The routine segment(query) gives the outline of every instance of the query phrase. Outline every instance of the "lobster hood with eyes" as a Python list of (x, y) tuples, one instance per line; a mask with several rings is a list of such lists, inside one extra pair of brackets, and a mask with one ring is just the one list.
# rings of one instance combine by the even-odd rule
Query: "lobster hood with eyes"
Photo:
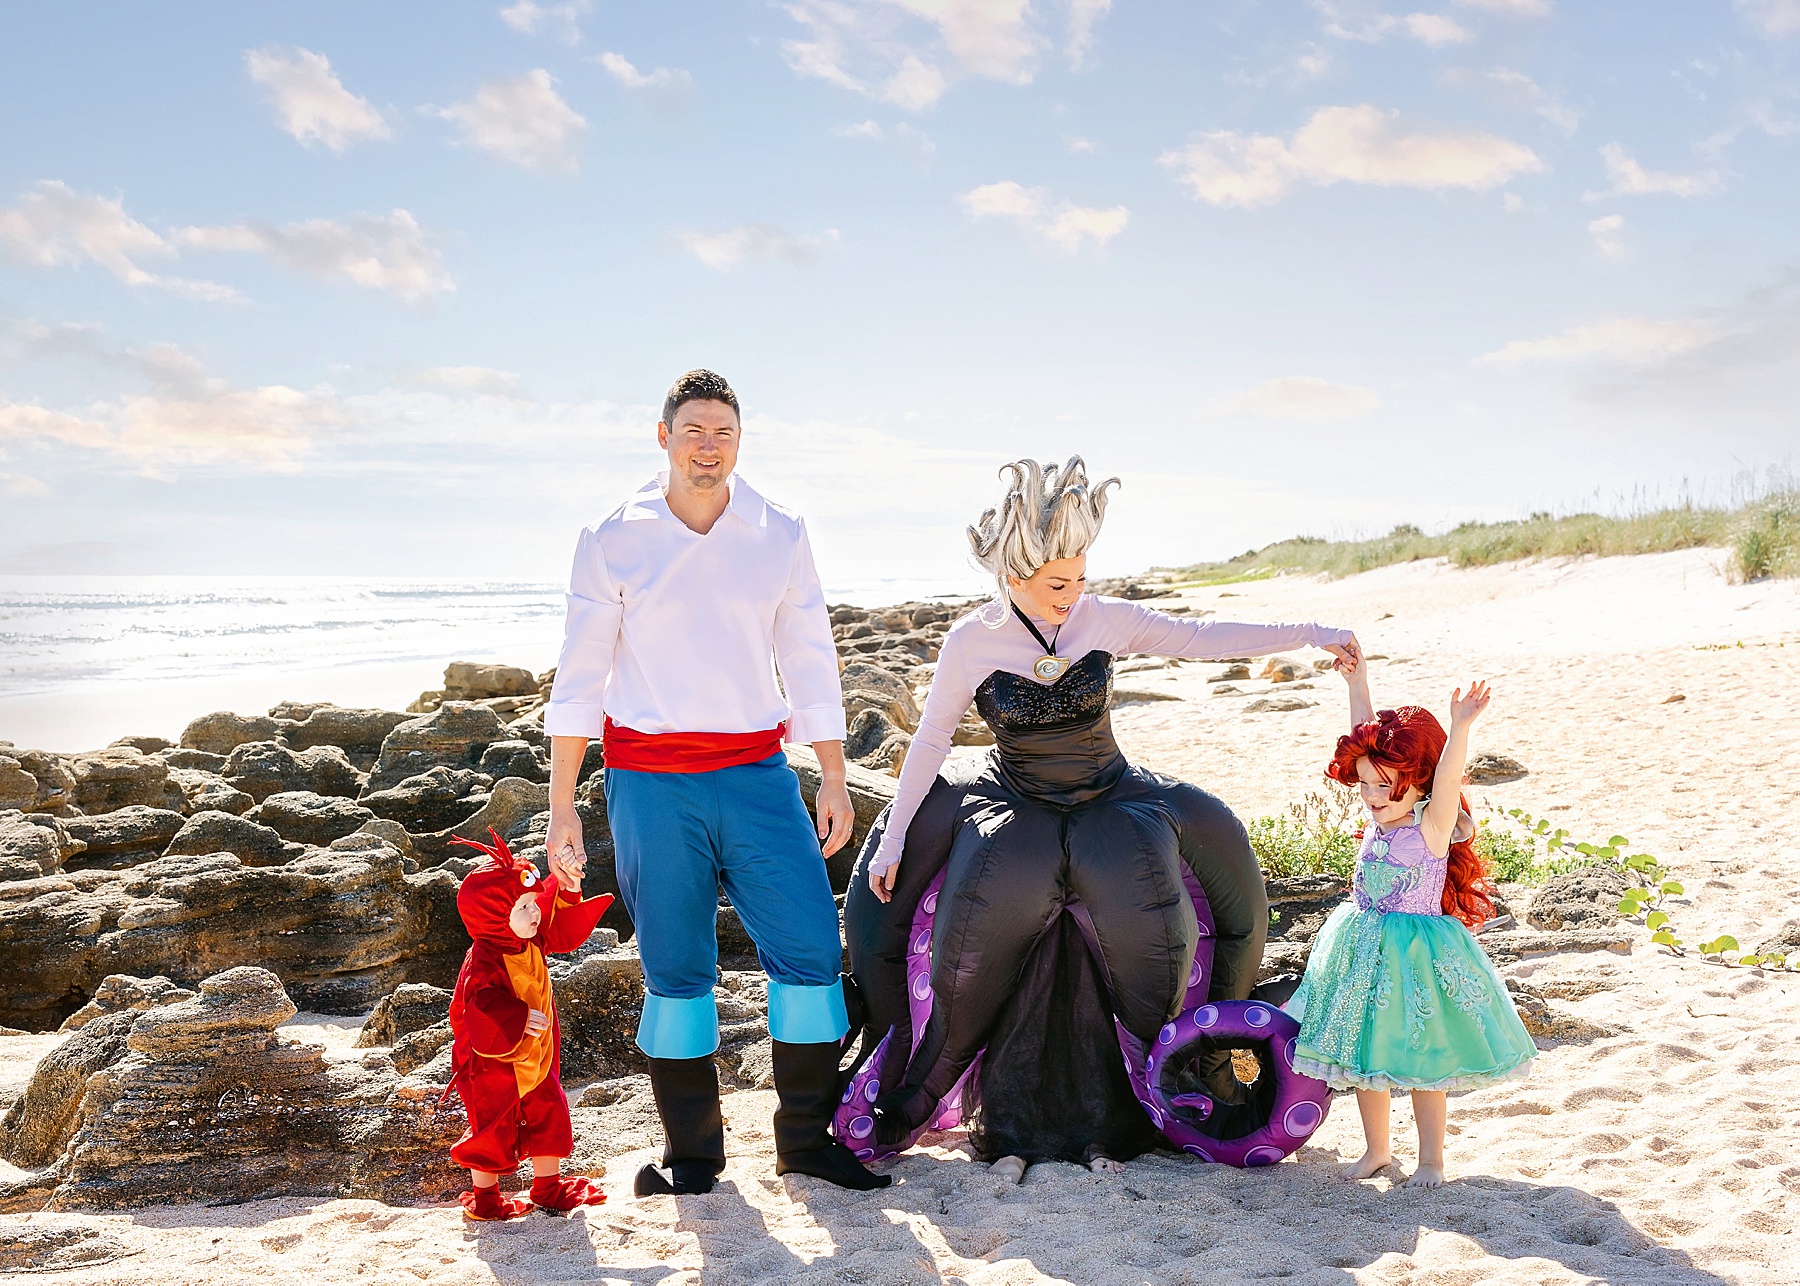
[(556, 881), (541, 878), (532, 863), (513, 854), (498, 833), (491, 829), (492, 845), (455, 836), (450, 842), (474, 848), (488, 855), (486, 859), (463, 879), (457, 895), (458, 911), (471, 937), (512, 953), (523, 950), (527, 943), (511, 931), (510, 912), (522, 893), (535, 894), (541, 911), (547, 917), (557, 889)]

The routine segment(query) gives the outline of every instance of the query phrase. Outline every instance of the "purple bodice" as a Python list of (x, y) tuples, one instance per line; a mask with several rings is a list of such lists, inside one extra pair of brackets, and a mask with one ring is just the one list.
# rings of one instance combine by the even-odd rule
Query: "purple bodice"
[(1383, 834), (1372, 821), (1366, 830), (1354, 877), (1354, 895), (1358, 910), (1374, 909), (1381, 912), (1426, 915), (1442, 915), (1442, 898), (1446, 875), (1446, 858), (1432, 856), (1417, 825), (1399, 827)]

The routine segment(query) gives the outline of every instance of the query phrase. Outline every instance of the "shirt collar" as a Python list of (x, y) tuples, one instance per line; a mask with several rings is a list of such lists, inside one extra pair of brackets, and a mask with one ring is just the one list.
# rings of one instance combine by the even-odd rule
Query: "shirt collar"
[[(764, 504), (763, 498), (735, 470), (725, 480), (730, 495), (726, 513), (734, 513), (742, 520), (754, 526), (760, 524), (761, 510)], [(669, 482), (668, 470), (661, 470), (641, 489), (637, 497), (641, 503), (654, 504), (662, 515), (677, 522), (668, 508), (665, 495)]]

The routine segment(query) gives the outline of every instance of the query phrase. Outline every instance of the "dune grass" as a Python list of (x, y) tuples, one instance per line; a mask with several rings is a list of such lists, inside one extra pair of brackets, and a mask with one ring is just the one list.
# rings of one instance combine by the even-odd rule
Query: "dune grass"
[(1396, 563), (1442, 558), (1464, 568), (1521, 559), (1654, 553), (1696, 547), (1724, 547), (1732, 551), (1728, 572), (1740, 582), (1775, 576), (1800, 576), (1800, 490), (1785, 489), (1733, 509), (1686, 505), (1617, 516), (1587, 513), (1558, 516), (1540, 512), (1522, 520), (1463, 524), (1441, 534), (1429, 535), (1410, 523), (1397, 526), (1384, 537), (1330, 542), (1320, 537), (1298, 536), (1222, 561), (1159, 569), (1175, 585), (1221, 585), (1285, 573), (1306, 573), (1341, 577)]

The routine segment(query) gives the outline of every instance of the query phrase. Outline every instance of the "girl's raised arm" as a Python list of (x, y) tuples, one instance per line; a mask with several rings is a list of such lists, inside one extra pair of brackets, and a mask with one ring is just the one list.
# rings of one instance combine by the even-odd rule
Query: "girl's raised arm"
[(1466, 693), (1460, 687), (1453, 692), (1451, 704), (1451, 722), (1445, 747), (1441, 754), (1434, 778), (1431, 797), (1420, 820), (1422, 837), (1435, 857), (1447, 854), (1458, 821), (1462, 781), (1467, 761), (1469, 736), (1472, 723), (1486, 709), (1492, 695), (1485, 681), (1477, 680), (1470, 683)]
[(1348, 687), (1351, 729), (1373, 720), (1375, 716), (1368, 680), (1368, 662), (1359, 655), (1346, 660), (1340, 659), (1335, 665), (1345, 677)]

